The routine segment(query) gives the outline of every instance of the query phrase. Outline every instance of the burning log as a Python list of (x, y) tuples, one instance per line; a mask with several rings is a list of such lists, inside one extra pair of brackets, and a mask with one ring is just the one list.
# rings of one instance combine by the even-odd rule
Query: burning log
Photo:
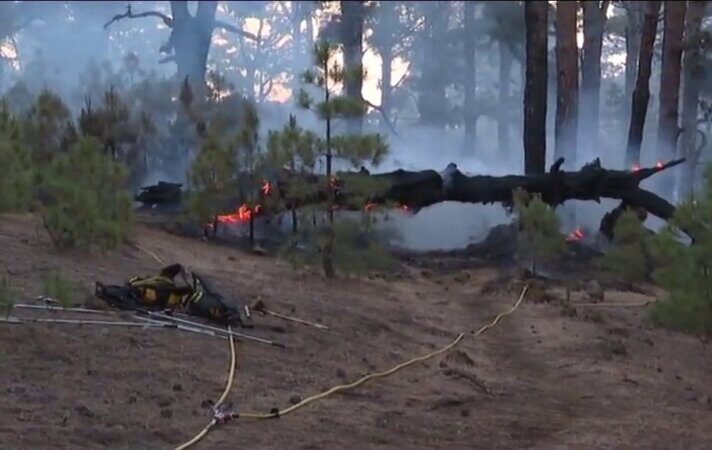
[[(682, 163), (683, 158), (653, 167), (627, 171), (603, 169), (598, 160), (584, 166), (580, 171), (573, 172), (559, 171), (564, 158), (560, 158), (547, 174), (513, 175), (498, 177), (488, 176), (466, 176), (452, 163), (441, 173), (434, 171), (409, 172), (402, 170), (377, 175), (359, 174), (349, 174), (349, 176), (367, 176), (386, 181), (389, 187), (383, 194), (371, 199), (370, 203), (396, 202), (415, 210), (443, 201), (457, 201), (467, 203), (492, 203), (497, 202), (507, 205), (512, 203), (512, 191), (521, 188), (531, 194), (540, 194), (544, 202), (554, 206), (573, 199), (598, 201), (602, 198), (620, 199), (630, 206), (640, 208), (665, 220), (670, 219), (676, 208), (664, 199), (638, 186), (641, 182), (655, 174)], [(351, 194), (346, 183), (340, 190), (337, 200), (341, 203)]]
[[(431, 170), (413, 172), (400, 169), (390, 173), (372, 174), (365, 170), (353, 173), (340, 173), (327, 184), (322, 176), (296, 174), (286, 170), (280, 170), (271, 181), (266, 181), (261, 190), (262, 196), (278, 196), (289, 210), (302, 205), (326, 202), (330, 197), (328, 190), (334, 191), (338, 209), (373, 209), (377, 204), (396, 203), (401, 209), (416, 212), (420, 209), (444, 201), (456, 201), (466, 203), (501, 203), (509, 206), (512, 202), (512, 192), (519, 188), (531, 194), (539, 194), (544, 202), (556, 206), (568, 200), (593, 200), (598, 202), (602, 198), (620, 199), (627, 207), (639, 208), (664, 220), (671, 219), (676, 208), (664, 199), (638, 186), (642, 181), (658, 173), (683, 163), (684, 158), (646, 168), (635, 167), (631, 170), (611, 170), (602, 168), (598, 159), (584, 166), (581, 170), (573, 172), (559, 170), (565, 159), (559, 158), (551, 167), (549, 173), (525, 175), (511, 175), (498, 177), (484, 175), (466, 176), (451, 162), (443, 172)], [(366, 177), (384, 186), (380, 193), (369, 198), (366, 204), (354, 205), (353, 199), (363, 197), (363, 193), (349, 186), (358, 186), (358, 177)], [(296, 199), (287, 197), (287, 186), (293, 177), (300, 177), (302, 182), (322, 186), (314, 194)], [(137, 199), (146, 203), (150, 201), (160, 203), (176, 185), (162, 182), (155, 186), (148, 187)], [(227, 220), (245, 221), (260, 208), (258, 204), (251, 209), (244, 205), (242, 213), (237, 205), (234, 213), (225, 215)]]

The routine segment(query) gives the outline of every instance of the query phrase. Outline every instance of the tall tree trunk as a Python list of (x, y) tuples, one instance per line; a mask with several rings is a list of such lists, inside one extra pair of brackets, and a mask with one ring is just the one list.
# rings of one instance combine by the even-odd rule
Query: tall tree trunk
[(696, 146), (698, 105), (700, 90), (703, 80), (703, 76), (701, 64), (702, 50), (700, 43), (701, 23), (707, 1), (693, 1), (689, 3), (685, 27), (685, 48), (683, 64), (683, 92), (681, 120), (682, 127), (681, 144), (682, 156), (686, 158), (686, 163), (683, 170), (678, 172), (680, 176), (680, 190), (681, 198), (688, 199), (694, 192), (696, 166), (700, 156)]
[(596, 154), (599, 149), (600, 117), (601, 54), (604, 29), (609, 1), (582, 1), (583, 10), (584, 40), (582, 52), (581, 89), (581, 99), (580, 108), (583, 140), (586, 144), (586, 154)]
[[(664, 160), (669, 160), (674, 158), (676, 151), (676, 142), (679, 130), (678, 119), (678, 111), (681, 71), (681, 60), (683, 48), (683, 40), (686, 6), (686, 2), (680, 1), (665, 1), (663, 49), (661, 70), (660, 93), (660, 103), (658, 129), (658, 157)], [(674, 176), (668, 173), (660, 177), (663, 195), (671, 195), (674, 187)]]
[(636, 83), (632, 98), (630, 123), (626, 153), (626, 166), (636, 166), (640, 164), (640, 152), (650, 96), (649, 84), (658, 17), (661, 1), (647, 1), (645, 6), (646, 10), (642, 27), (640, 52), (639, 57)]
[(497, 120), (498, 145), (500, 158), (507, 158), (510, 151), (510, 135), (509, 131), (510, 113), (510, 88), (511, 86), (510, 79), (513, 60), (513, 56), (509, 48), (503, 41), (498, 42), (499, 56), (499, 96)]
[[(642, 25), (645, 6), (645, 2), (633, 1), (625, 1), (624, 4), (627, 19), (625, 31), (626, 58), (625, 63), (625, 98), (627, 103), (631, 99), (636, 80), (638, 60), (639, 58), (642, 34)], [(626, 119), (630, 113), (629, 108), (627, 108)]]
[[(364, 1), (341, 1), (342, 22), (340, 27), (341, 35), (341, 39), (344, 49), (344, 68), (346, 72), (345, 87), (346, 96), (356, 102), (360, 102), (362, 98), (362, 86), (363, 82), (362, 71), (362, 55), (363, 27), (365, 15), (364, 5)], [(347, 126), (350, 133), (361, 133), (362, 129), (363, 117), (350, 118), (347, 122)]]
[(418, 99), (417, 104), (419, 115), (419, 122), (423, 125), (441, 128), (445, 126), (448, 120), (448, 105), (446, 95), (446, 88), (443, 73), (447, 70), (449, 62), (443, 55), (447, 53), (442, 49), (446, 44), (445, 35), (448, 29), (448, 21), (451, 7), (450, 2), (444, 1), (424, 2), (428, 7), (428, 15), (426, 19), (428, 30), (428, 38), (423, 48), (419, 52), (419, 62), (422, 75), (418, 87)]
[(539, 0), (525, 2), (526, 45), (526, 79), (524, 97), (524, 132), (525, 174), (544, 173), (546, 160), (546, 122), (547, 100), (547, 77), (548, 73), (547, 60), (548, 25), (548, 2)]
[(464, 49), (465, 72), (464, 87), (464, 117), (465, 139), (464, 148), (472, 155), (477, 147), (476, 138), (477, 140), (476, 82), (475, 45), (475, 10), (476, 2), (465, 2), (464, 9), (464, 26), (465, 30)]
[[(384, 112), (390, 116), (391, 110), (392, 86), (392, 74), (393, 52), (392, 47), (385, 45), (380, 51), (382, 61), (381, 70), (381, 107)], [(379, 124), (379, 126), (382, 132), (387, 132), (389, 129), (385, 118), (382, 114)]]
[(556, 49), (557, 71), (557, 103), (555, 129), (555, 159), (563, 157), (569, 162), (569, 166), (575, 166), (575, 160), (577, 143), (578, 93), (578, 55), (576, 37), (577, 28), (576, 24), (577, 8), (577, 2), (558, 2), (556, 13)]
[(304, 20), (304, 9), (305, 3), (301, 2), (292, 2), (292, 65), (291, 63), (293, 75), (291, 90), (292, 88), (292, 98), (296, 98), (301, 87), (301, 75), (305, 68), (304, 61), (305, 55), (311, 53), (305, 52), (304, 41), (304, 36), (301, 30), (301, 25)]
[(171, 34), (166, 47), (173, 49), (179, 79), (183, 80), (187, 76), (194, 88), (200, 89), (204, 86), (207, 62), (214, 26), (215, 15), (217, 7), (217, 1), (211, 1), (199, 2), (197, 11), (194, 17), (190, 15), (186, 1), (170, 1), (173, 21)]

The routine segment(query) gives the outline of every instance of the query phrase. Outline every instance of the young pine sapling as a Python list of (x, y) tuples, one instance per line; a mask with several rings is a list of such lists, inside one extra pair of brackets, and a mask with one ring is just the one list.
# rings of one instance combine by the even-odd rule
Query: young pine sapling
[[(652, 304), (651, 315), (654, 322), (671, 328), (693, 333), (712, 334), (712, 164), (706, 170), (704, 190), (696, 200), (687, 201), (677, 207), (672, 222), (651, 240), (651, 251), (654, 265), (653, 280), (666, 290), (666, 297)], [(694, 243), (687, 244), (680, 232), (682, 228), (695, 238)]]
[(537, 264), (551, 261), (563, 254), (566, 248), (564, 239), (560, 232), (560, 222), (553, 209), (542, 200), (539, 194), (530, 195), (520, 188), (513, 192), (514, 209), (517, 216), (518, 232), (517, 236), (518, 242), (518, 253), (523, 257), (531, 261), (532, 274), (536, 275)]
[(334, 175), (332, 162), (335, 156), (349, 161), (355, 166), (367, 160), (377, 164), (387, 152), (387, 145), (379, 135), (361, 135), (333, 136), (335, 121), (363, 116), (366, 112), (366, 106), (362, 99), (354, 99), (336, 93), (336, 87), (350, 77), (363, 77), (363, 72), (360, 67), (356, 73), (349, 73), (334, 60), (338, 47), (326, 41), (316, 43), (314, 51), (315, 64), (313, 69), (304, 73), (304, 82), (316, 87), (320, 92), (321, 100), (317, 101), (302, 88), (299, 95), (299, 103), (301, 107), (315, 111), (325, 124), (324, 144), (325, 172), (324, 188), (327, 195), (325, 206), (329, 224), (323, 233), (319, 249), (322, 259), (322, 266), (326, 277), (331, 278), (335, 276), (334, 264), (333, 260), (335, 236), (334, 225), (334, 211), (339, 206), (336, 201), (339, 182)]
[(614, 229), (613, 245), (600, 261), (601, 267), (610, 274), (620, 278), (631, 286), (636, 283), (647, 281), (648, 273), (648, 259), (646, 247), (646, 241), (648, 237), (648, 233), (641, 222), (637, 213), (631, 210), (627, 210), (619, 217)]

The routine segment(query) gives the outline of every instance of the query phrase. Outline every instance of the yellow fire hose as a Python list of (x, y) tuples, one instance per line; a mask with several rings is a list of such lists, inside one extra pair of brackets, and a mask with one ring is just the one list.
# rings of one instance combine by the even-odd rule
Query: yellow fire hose
[[(409, 360), (384, 371), (369, 374), (351, 383), (335, 386), (323, 392), (307, 398), (281, 411), (266, 413), (244, 413), (231, 415), (230, 418), (241, 418), (258, 420), (278, 418), (291, 413), (311, 403), (325, 398), (338, 392), (355, 388), (373, 379), (386, 377), (416, 363), (428, 360), (436, 356), (447, 352), (459, 344), (468, 334), (474, 337), (478, 336), (497, 325), (501, 319), (513, 313), (519, 306), (523, 300), (528, 288), (528, 284), (523, 289), (517, 301), (507, 310), (499, 314), (489, 323), (476, 330), (465, 333), (459, 333), (455, 339), (444, 347), (419, 357)], [(232, 337), (230, 341), (231, 363), (227, 386), (223, 394), (215, 405), (215, 409), (225, 400), (233, 382), (235, 363), (235, 347)], [(174, 450), (184, 450), (199, 442), (218, 422), (218, 418), (213, 418), (203, 430), (190, 440), (179, 446)]]

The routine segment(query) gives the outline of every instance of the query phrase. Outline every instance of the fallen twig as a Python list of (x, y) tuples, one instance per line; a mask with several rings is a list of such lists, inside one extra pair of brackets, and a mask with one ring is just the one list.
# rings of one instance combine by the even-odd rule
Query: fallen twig
[(267, 309), (267, 308), (263, 301), (259, 300), (252, 306), (252, 310), (263, 314), (281, 318), (281, 319), (313, 327), (324, 330), (330, 330), (330, 328), (325, 325), (286, 315)]
[(646, 306), (656, 301), (656, 299), (652, 299), (654, 300), (649, 300), (644, 302), (628, 303), (616, 303), (612, 302), (606, 303), (607, 302), (595, 303), (571, 303), (572, 306), (589, 306), (612, 307), (639, 307)]

